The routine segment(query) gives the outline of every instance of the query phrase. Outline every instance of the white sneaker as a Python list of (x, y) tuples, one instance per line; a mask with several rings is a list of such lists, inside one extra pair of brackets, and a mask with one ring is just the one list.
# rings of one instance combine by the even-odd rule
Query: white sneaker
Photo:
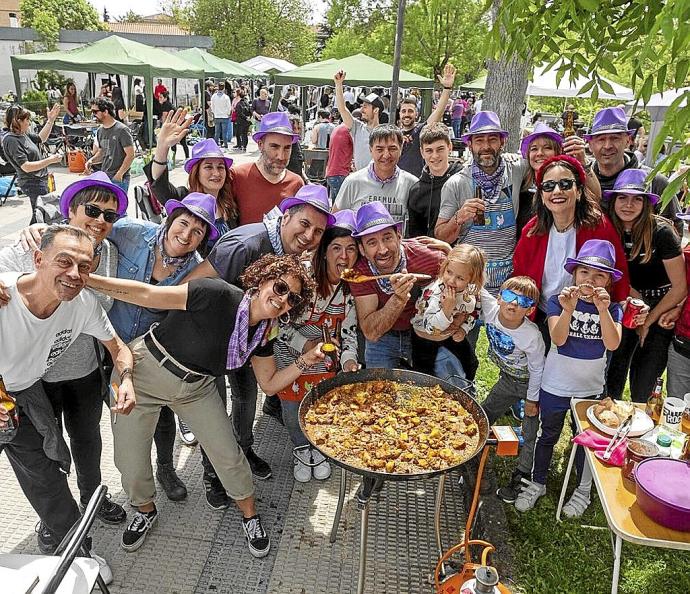
[(295, 448), (293, 451), (293, 463), (294, 461), (293, 475), (295, 480), (302, 483), (306, 483), (310, 481), (312, 477), (312, 468), (307, 465), (311, 463), (310, 448), (300, 449)]
[(99, 572), (101, 577), (106, 585), (110, 585), (113, 581), (113, 576), (112, 571), (105, 559), (96, 554), (91, 551), (91, 556), (99, 565)]
[(322, 454), (317, 450), (312, 448), (311, 453), (312, 463), (316, 465), (312, 468), (312, 472), (315, 479), (320, 480), (326, 480), (331, 476), (332, 470), (330, 464)]
[(523, 478), (522, 480), (523, 486), (515, 501), (515, 508), (522, 513), (532, 509), (535, 505), (538, 499), (546, 493), (546, 486)]
[(175, 415), (176, 420), (178, 425), (179, 434), (182, 441), (185, 445), (192, 446), (196, 445), (198, 443), (195, 435), (182, 419)]
[(582, 516), (590, 504), (590, 498), (588, 494), (582, 492), (577, 487), (571, 496), (568, 502), (563, 506), (562, 511), (565, 516), (569, 518), (578, 518)]

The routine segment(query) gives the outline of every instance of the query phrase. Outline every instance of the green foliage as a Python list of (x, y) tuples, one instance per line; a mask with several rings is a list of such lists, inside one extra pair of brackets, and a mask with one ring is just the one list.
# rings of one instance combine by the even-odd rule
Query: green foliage
[[(506, 52), (526, 57), (532, 54), (535, 63), (546, 62), (552, 65), (559, 64), (560, 76), (584, 76), (591, 79), (582, 92), (592, 89), (594, 99), (598, 98), (598, 90), (610, 91), (610, 85), (600, 77), (607, 74), (619, 79), (623, 73), (628, 76), (621, 81), (632, 87), (643, 104), (655, 92), (687, 86), (690, 63), (690, 5), (687, 0), (606, 0), (561, 0), (556, 3), (537, 2), (533, 0), (512, 0), (502, 3), (489, 39), (490, 51), (494, 54)], [(656, 156), (667, 135), (682, 144), (684, 148), (660, 162), (654, 172), (669, 172), (677, 168), (682, 159), (690, 158), (690, 145), (684, 144), (690, 125), (690, 109), (680, 107), (684, 102), (690, 102), (690, 91), (683, 94), (667, 111), (663, 128), (650, 149)], [(663, 199), (667, 202), (682, 183), (686, 173), (669, 185)], [(628, 65), (622, 73), (618, 66), (622, 64)]]
[(35, 81), (33, 81), (33, 84), (36, 89), (42, 91), (46, 91), (51, 88), (55, 88), (60, 90), (64, 95), (67, 84), (74, 81), (53, 70), (41, 70), (37, 72)]
[(39, 34), (46, 50), (52, 50), (56, 49), (60, 29), (89, 30), (106, 30), (105, 24), (101, 23), (96, 9), (86, 0), (20, 0), (20, 9), (22, 17), (22, 25), (26, 27), (33, 27)]
[(57, 44), (59, 37), (59, 24), (55, 15), (47, 11), (41, 10), (37, 10), (34, 14), (33, 23), (33, 27), (39, 35), (45, 50), (50, 51), (57, 49)]
[(308, 26), (307, 21), (310, 11), (306, 0), (256, 0), (250, 3), (239, 0), (193, 0), (179, 14), (182, 26), (197, 34), (212, 36), (214, 43), (214, 53), (220, 56), (238, 61), (242, 61), (257, 55), (264, 55), (285, 59), (299, 65), (313, 60), (316, 43), (316, 35), (312, 28)]
[(119, 23), (137, 23), (143, 21), (143, 17), (139, 14), (133, 11), (134, 10), (129, 10), (122, 16), (116, 19)]

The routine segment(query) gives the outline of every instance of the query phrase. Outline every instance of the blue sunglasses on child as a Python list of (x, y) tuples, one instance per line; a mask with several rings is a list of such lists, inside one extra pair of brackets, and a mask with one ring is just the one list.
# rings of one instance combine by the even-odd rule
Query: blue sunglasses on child
[(500, 293), (500, 297), (504, 302), (509, 303), (516, 301), (518, 306), (525, 308), (529, 308), (535, 305), (535, 301), (532, 299), (526, 296), (518, 294), (509, 289), (503, 289)]

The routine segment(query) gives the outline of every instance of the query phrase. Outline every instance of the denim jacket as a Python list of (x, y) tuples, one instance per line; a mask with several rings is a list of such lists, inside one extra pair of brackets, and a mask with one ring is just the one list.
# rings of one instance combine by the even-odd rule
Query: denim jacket
[[(118, 246), (119, 254), (117, 277), (150, 283), (155, 261), (156, 235), (159, 226), (152, 222), (126, 217), (115, 223), (109, 236), (110, 240)], [(168, 311), (144, 308), (116, 300), (108, 315), (119, 336), (127, 343), (147, 332), (153, 322), (160, 321)], [(162, 286), (175, 285), (182, 279), (201, 261), (201, 257), (196, 253), (185, 266), (180, 267), (171, 275), (157, 284)]]

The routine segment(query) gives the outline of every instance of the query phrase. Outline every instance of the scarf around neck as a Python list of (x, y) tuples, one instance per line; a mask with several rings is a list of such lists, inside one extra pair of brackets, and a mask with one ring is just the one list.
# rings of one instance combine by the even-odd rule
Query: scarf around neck
[[(394, 292), (392, 285), (390, 281), (390, 277), (386, 278), (378, 279), (376, 281), (382, 292), (388, 295), (392, 295)], [(402, 244), (400, 247), (400, 260), (392, 274), (397, 274), (407, 267), (407, 260)], [(373, 262), (366, 260), (373, 276), (379, 275), (380, 273)]]
[(227, 366), (226, 368), (230, 370), (242, 367), (263, 338), (268, 321), (263, 319), (258, 325), (251, 340), (248, 339), (249, 329), (249, 312), (251, 297), (246, 292), (238, 307), (236, 316), (235, 325), (228, 344)]
[(263, 219), (263, 223), (267, 230), (270, 242), (274, 252), (276, 255), (281, 256), (285, 255), (285, 254), (280, 236), (280, 227), (282, 219), (282, 216), (276, 218), (272, 218), (264, 215)]
[(168, 256), (165, 251), (164, 244), (167, 230), (164, 225), (161, 225), (156, 234), (156, 244), (160, 252), (163, 268), (167, 269), (169, 266), (175, 269), (187, 263), (190, 259), (194, 257), (194, 250), (185, 255), (178, 257)]
[(505, 170), (505, 162), (503, 158), (499, 156), (499, 165), (494, 173), (488, 174), (481, 169), (474, 160), (471, 165), (472, 177), (476, 185), (482, 189), (484, 198), (487, 202), (494, 203), (498, 200), (499, 195)]

